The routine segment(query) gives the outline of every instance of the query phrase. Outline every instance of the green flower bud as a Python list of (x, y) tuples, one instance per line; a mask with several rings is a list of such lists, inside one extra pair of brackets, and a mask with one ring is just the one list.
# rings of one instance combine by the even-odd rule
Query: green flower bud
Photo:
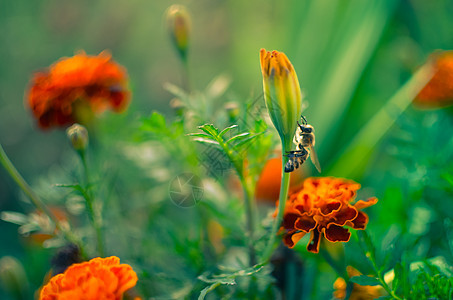
[(170, 102), (170, 106), (173, 110), (177, 116), (182, 117), (184, 114), (186, 108), (184, 104), (181, 100), (177, 98), (173, 98)]
[(266, 105), (271, 119), (281, 138), (283, 146), (289, 151), (301, 112), (301, 107), (302, 97), (297, 75), (292, 65), (284, 53), (276, 51), (271, 52), (261, 49), (260, 52), (260, 59), (263, 78), (263, 88)]
[(79, 124), (75, 123), (65, 131), (74, 149), (79, 152), (85, 150), (88, 144), (89, 139), (88, 137), (88, 133), (87, 129), (83, 126)]
[(224, 106), (224, 108), (226, 111), (228, 115), (230, 123), (231, 123), (235, 122), (238, 117), (240, 112), (238, 104), (235, 102), (227, 102)]
[(181, 5), (173, 5), (168, 8), (166, 15), (168, 29), (173, 42), (182, 59), (186, 60), (189, 39), (190, 23), (190, 17), (185, 7)]

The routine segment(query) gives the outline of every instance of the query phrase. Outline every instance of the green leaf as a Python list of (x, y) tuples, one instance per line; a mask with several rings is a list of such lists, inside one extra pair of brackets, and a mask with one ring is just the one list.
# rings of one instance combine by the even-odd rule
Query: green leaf
[(84, 191), (83, 187), (79, 184), (56, 184), (53, 186), (58, 187), (67, 188), (71, 188), (82, 193), (84, 192)]
[(198, 299), (199, 300), (204, 300), (208, 292), (209, 292), (213, 290), (221, 284), (218, 282), (213, 284), (209, 286), (208, 286), (201, 291), (199, 296)]
[(231, 129), (236, 128), (239, 126), (237, 125), (232, 125), (228, 127), (227, 127), (224, 129), (219, 133), (219, 137), (223, 137), (226, 133), (230, 131)]
[(218, 133), (218, 129), (212, 124), (205, 124), (198, 127), (200, 129), (206, 133), (212, 136), (216, 139), (217, 139), (219, 135)]
[(31, 232), (40, 230), (42, 228), (36, 223), (27, 223), (29, 224), (25, 224), (19, 227), (18, 232), (21, 234), (27, 234)]
[(28, 216), (21, 213), (10, 211), (4, 211), (2, 212), (1, 213), (0, 218), (5, 221), (8, 222), (19, 225), (23, 225), (28, 223)]
[(261, 133), (253, 134), (247, 137), (235, 145), (234, 148), (236, 150), (241, 147), (247, 144), (253, 140), (260, 135), (264, 133), (265, 132), (259, 132)]
[(366, 252), (365, 254), (367, 255), (370, 260), (374, 260), (376, 251), (373, 243), (370, 237), (366, 231), (365, 230), (361, 230), (357, 232), (360, 241), (364, 251)]
[(231, 274), (225, 274), (215, 275), (214, 278), (207, 278), (206, 275), (203, 274), (199, 276), (198, 279), (207, 283), (213, 283), (228, 284), (232, 285), (237, 283), (235, 281)]
[(212, 136), (204, 133), (190, 133), (188, 134), (187, 135), (187, 136), (194, 137), (198, 137), (203, 138), (212, 139)]
[(374, 286), (381, 285), (380, 281), (376, 277), (372, 277), (364, 275), (359, 275), (361, 276), (355, 276), (351, 278), (350, 277), (350, 281), (363, 286)]
[(211, 144), (215, 145), (220, 146), (219, 142), (218, 142), (214, 140), (209, 138), (197, 137), (192, 140), (194, 141), (207, 144)]
[(246, 133), (243, 133), (236, 135), (232, 137), (228, 140), (226, 142), (227, 146), (228, 145), (234, 142), (242, 139), (250, 135), (250, 133), (248, 132), (244, 132)]
[(400, 262), (399, 262), (395, 265), (394, 270), (394, 277), (392, 285), (392, 289), (396, 291), (403, 282), (404, 280), (404, 271), (402, 266)]
[(150, 131), (156, 133), (160, 133), (164, 131), (168, 131), (166, 124), (166, 121), (164, 116), (158, 112), (154, 111), (149, 118), (144, 120), (141, 129), (146, 131)]

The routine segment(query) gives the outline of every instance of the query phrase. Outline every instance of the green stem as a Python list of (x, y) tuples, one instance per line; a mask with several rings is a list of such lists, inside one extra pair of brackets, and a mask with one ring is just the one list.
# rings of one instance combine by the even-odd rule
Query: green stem
[(246, 221), (247, 235), (249, 252), (249, 256), (250, 266), (254, 266), (257, 262), (255, 249), (254, 246), (254, 232), (255, 216), (253, 204), (253, 198), (249, 188), (242, 173), (239, 177), (243, 189), (245, 206), (246, 210)]
[(234, 154), (228, 147), (222, 139), (217, 139), (217, 140), (230, 161), (233, 165), (237, 173), (241, 183), (243, 189), (244, 199), (246, 211), (246, 235), (248, 242), (247, 242), (249, 250), (249, 262), (251, 266), (256, 265), (257, 261), (256, 257), (256, 253), (254, 245), (255, 239), (254, 235), (255, 219), (255, 212), (252, 193), (248, 185), (245, 174), (244, 176), (243, 160), (234, 159)]
[(279, 199), (278, 211), (277, 216), (274, 221), (271, 231), (269, 241), (265, 250), (262, 258), (262, 262), (265, 263), (270, 259), (274, 249), (274, 246), (278, 230), (282, 221), (285, 207), (286, 201), (288, 194), (289, 189), (290, 173), (286, 173), (285, 170), (286, 158), (283, 154), (286, 153), (286, 149), (290, 149), (290, 147), (286, 147), (283, 144), (282, 150), (282, 173), (280, 190)]
[(381, 270), (378, 267), (374, 256), (370, 254), (372, 253), (371, 252), (367, 252), (366, 255), (372, 264), (373, 267), (376, 273), (377, 277), (380, 282), (382, 287), (387, 291), (387, 293), (395, 299), (400, 300), (402, 300), (388, 285), (385, 281), (382, 274)]
[[(376, 261), (376, 257), (374, 251), (370, 251), (369, 248), (365, 251), (365, 255), (371, 263), (379, 281), (380, 282), (382, 287), (386, 290), (389, 295), (398, 300), (402, 300), (388, 285), (385, 281), (381, 270), (378, 266)], [(365, 239), (371, 242), (370, 238), (365, 230), (363, 230), (362, 233)], [(366, 243), (365, 244), (368, 248), (368, 244)]]
[(90, 179), (89, 170), (86, 159), (84, 150), (79, 152), (82, 163), (84, 171), (85, 182), (85, 186), (82, 192), (82, 194), (86, 201), (86, 204), (90, 220), (92, 224), (95, 231), (97, 243), (99, 254), (102, 257), (106, 256), (105, 255), (103, 239), (103, 234), (101, 226), (100, 213), (97, 214), (94, 208), (94, 204), (93, 197), (89, 189)]
[(80, 250), (83, 257), (86, 257), (86, 254), (83, 248), (82, 243), (67, 227), (61, 224), (61, 223), (32, 189), (18, 171), (8, 157), (1, 144), (0, 145), (0, 161), (8, 173), (12, 178), (18, 185), (31, 201), (34, 206), (39, 210), (43, 212), (55, 225), (56, 229), (61, 232), (68, 241), (77, 245)]
[(327, 250), (323, 247), (321, 247), (319, 251), (325, 260), (332, 268), (337, 274), (340, 277), (344, 279), (347, 284), (346, 293), (347, 291), (346, 297), (344, 298), (349, 299), (350, 294), (352, 291), (353, 286), (352, 282), (350, 282), (345, 266), (338, 261), (338, 260), (334, 259), (328, 250)]
[(182, 70), (182, 84), (185, 89), (189, 94), (191, 90), (191, 86), (189, 73), (189, 69), (187, 56), (182, 57), (181, 55), (181, 62), (183, 67)]

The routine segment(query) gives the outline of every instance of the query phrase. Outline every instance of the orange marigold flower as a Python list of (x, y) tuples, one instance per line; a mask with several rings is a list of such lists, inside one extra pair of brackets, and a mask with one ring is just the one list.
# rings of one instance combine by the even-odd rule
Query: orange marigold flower
[[(265, 164), (258, 179), (255, 189), (255, 197), (258, 203), (262, 204), (267, 203), (273, 205), (278, 201), (280, 189), (280, 181), (282, 170), (282, 159), (280, 151), (277, 157), (268, 159)], [(290, 192), (298, 187), (300, 188), (300, 184), (303, 180), (304, 176), (303, 172), (303, 168), (297, 168), (292, 174), (290, 181)]]
[(453, 105), (453, 51), (445, 51), (433, 54), (430, 58), (432, 64), (434, 68), (434, 74), (430, 81), (426, 85), (419, 93), (414, 101), (415, 104), (421, 107), (428, 108), (438, 108)]
[(52, 277), (48, 283), (42, 288), (39, 300), (75, 300), (79, 299), (92, 300), (101, 299), (122, 300), (124, 292), (135, 286), (138, 279), (136, 274), (130, 265), (124, 264), (120, 264), (120, 258), (113, 256), (106, 258), (95, 258), (87, 262), (72, 265), (63, 273)]
[(109, 108), (121, 113), (127, 106), (130, 98), (130, 93), (127, 87), (127, 74), (125, 69), (113, 61), (110, 54), (105, 51), (96, 56), (90, 56), (81, 52), (72, 57), (62, 59), (54, 64), (45, 72), (36, 73), (31, 81), (31, 85), (27, 99), (29, 107), (41, 128), (70, 125), (76, 122), (82, 123), (87, 117), (82, 114), (99, 113)]
[[(371, 300), (376, 299), (384, 295), (385, 291), (381, 286), (364, 286), (354, 283), (353, 288), (350, 295), (348, 299), (351, 300)], [(333, 294), (335, 299), (345, 299), (347, 294), (347, 284), (343, 278), (340, 277), (335, 281), (333, 286), (335, 290)], [(349, 277), (359, 276), (362, 275), (359, 271), (352, 267), (348, 265), (347, 272)]]
[(307, 250), (314, 253), (318, 253), (322, 233), (329, 242), (345, 242), (349, 241), (350, 233), (348, 229), (342, 226), (347, 226), (357, 229), (364, 230), (368, 222), (368, 216), (360, 210), (377, 203), (377, 198), (371, 198), (367, 201), (360, 200), (353, 204), (350, 203), (355, 199), (357, 189), (360, 189), (360, 184), (353, 181), (339, 178), (329, 177), (316, 178), (310, 177), (305, 180), (301, 189), (289, 195), (286, 205), (283, 219), (280, 231), (283, 235), (284, 244), (290, 248), (294, 247), (297, 242), (307, 233), (311, 232), (310, 242), (307, 247)]

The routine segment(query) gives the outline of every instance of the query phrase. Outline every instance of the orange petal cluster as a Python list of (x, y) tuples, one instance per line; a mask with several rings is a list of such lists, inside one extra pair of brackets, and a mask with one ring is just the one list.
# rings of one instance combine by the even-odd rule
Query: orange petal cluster
[(113, 61), (110, 54), (105, 51), (96, 56), (90, 56), (82, 52), (72, 57), (62, 59), (54, 64), (45, 72), (36, 73), (31, 81), (31, 86), (27, 98), (28, 104), (40, 127), (45, 128), (69, 125), (76, 122), (83, 123), (80, 115), (88, 109), (90, 113), (99, 113), (109, 108), (117, 112), (123, 111), (128, 105), (130, 98), (130, 93), (127, 87), (127, 72), (123, 67)]
[(453, 51), (445, 51), (433, 54), (430, 58), (434, 68), (434, 74), (430, 81), (426, 85), (419, 93), (414, 101), (415, 104), (423, 108), (438, 108), (453, 105)]
[(286, 205), (283, 219), (280, 231), (283, 235), (283, 240), (286, 246), (292, 248), (307, 233), (311, 233), (310, 241), (307, 247), (308, 252), (319, 253), (319, 246), (322, 235), (330, 242), (345, 242), (349, 241), (350, 235), (349, 229), (343, 227), (347, 226), (357, 229), (365, 229), (368, 222), (368, 216), (360, 210), (377, 203), (377, 198), (371, 198), (366, 201), (360, 200), (351, 205), (356, 196), (356, 191), (360, 188), (360, 184), (353, 181), (340, 178), (328, 177), (317, 178), (311, 177), (305, 180), (301, 189), (289, 195)]
[(113, 256), (106, 258), (95, 258), (87, 262), (72, 265), (63, 273), (52, 277), (48, 283), (42, 288), (39, 299), (42, 300), (75, 300), (79, 299), (92, 300), (100, 299), (111, 300), (122, 300), (124, 292), (135, 286), (138, 279), (136, 274), (130, 265), (124, 264), (120, 264), (120, 258)]

